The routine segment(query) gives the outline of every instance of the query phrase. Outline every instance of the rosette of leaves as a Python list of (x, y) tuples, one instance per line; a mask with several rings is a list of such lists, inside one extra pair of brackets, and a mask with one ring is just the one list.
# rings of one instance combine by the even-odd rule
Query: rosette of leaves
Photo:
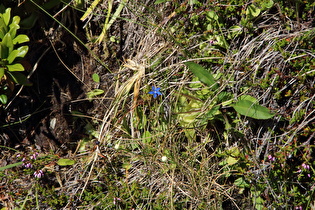
[(20, 63), (21, 59), (25, 56), (28, 51), (28, 46), (21, 46), (21, 44), (29, 41), (28, 35), (21, 34), (17, 35), (17, 30), (21, 27), (19, 26), (20, 20), (20, 16), (15, 16), (11, 19), (11, 8), (7, 8), (4, 13), (0, 13), (0, 102), (6, 105), (8, 97), (12, 94), (15, 84), (26, 85), (30, 85), (25, 75), (21, 73), (24, 69), (23, 65)]

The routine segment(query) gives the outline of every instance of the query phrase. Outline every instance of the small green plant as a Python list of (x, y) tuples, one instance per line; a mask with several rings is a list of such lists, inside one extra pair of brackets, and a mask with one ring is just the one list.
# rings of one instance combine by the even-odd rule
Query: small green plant
[[(248, 95), (243, 95), (237, 98), (237, 102), (233, 103), (233, 99), (232, 97), (228, 92), (222, 91), (218, 93), (217, 91), (218, 89), (218, 84), (216, 80), (214, 79), (213, 75), (201, 66), (195, 63), (191, 62), (186, 62), (186, 64), (193, 73), (201, 82), (209, 86), (213, 93), (218, 94), (218, 96), (216, 96), (220, 99), (219, 101), (226, 106), (231, 105), (235, 110), (237, 112), (242, 115), (256, 119), (269, 119), (271, 118), (275, 115), (271, 113), (269, 109), (258, 104), (258, 100), (253, 97)], [(215, 104), (214, 106), (211, 107), (215, 107)]]
[(28, 46), (21, 46), (20, 44), (30, 41), (29, 40), (28, 36), (24, 34), (17, 35), (17, 30), (21, 27), (19, 26), (20, 20), (20, 16), (15, 16), (11, 19), (11, 8), (7, 8), (4, 13), (0, 13), (0, 82), (0, 102), (6, 105), (9, 95), (10, 97), (14, 89), (14, 84), (26, 85), (30, 85), (25, 75), (19, 72), (24, 71), (24, 67), (20, 62), (24, 57), (28, 51)]
[[(90, 99), (94, 98), (95, 97), (103, 94), (104, 92), (105, 91), (97, 88), (92, 90), (88, 92), (87, 93), (87, 98)], [(94, 73), (92, 76), (93, 81), (98, 84), (100, 83), (100, 78), (98, 74)]]
[[(196, 77), (196, 79), (203, 83), (206, 87), (199, 83), (192, 84), (190, 88), (199, 89), (198, 91), (190, 91), (184, 90), (179, 101), (179, 110), (180, 114), (178, 115), (181, 126), (188, 128), (193, 126), (197, 126), (198, 123), (204, 125), (209, 121), (217, 119), (225, 123), (225, 130), (229, 130), (231, 128), (230, 123), (228, 120), (227, 114), (223, 114), (222, 107), (226, 108), (229, 106), (234, 108), (237, 113), (255, 119), (269, 119), (274, 116), (269, 109), (258, 104), (258, 100), (249, 95), (243, 95), (238, 97), (236, 101), (233, 99), (233, 95), (226, 91), (220, 89), (218, 80), (207, 70), (198, 64), (191, 62), (186, 62), (186, 64)], [(186, 135), (190, 138), (194, 138), (195, 129), (185, 129)], [(229, 112), (228, 115), (234, 115), (233, 113)], [(210, 102), (205, 103), (210, 98), (211, 98)]]

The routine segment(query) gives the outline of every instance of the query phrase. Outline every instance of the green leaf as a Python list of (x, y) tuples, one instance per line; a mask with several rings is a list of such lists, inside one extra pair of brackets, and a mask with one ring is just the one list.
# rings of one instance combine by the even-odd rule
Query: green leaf
[(241, 27), (237, 25), (233, 25), (235, 26), (231, 26), (229, 29), (229, 31), (228, 38), (231, 39), (232, 39), (236, 37), (241, 34), (242, 34), (242, 29), (243, 31), (242, 27)]
[(9, 71), (24, 71), (24, 67), (19, 63), (15, 63), (17, 64), (7, 65), (6, 65)]
[(17, 56), (19, 52), (18, 50), (13, 50), (9, 55), (7, 59), (8, 63), (9, 64), (10, 64), (14, 61)]
[(248, 6), (246, 10), (246, 15), (247, 15), (253, 18), (258, 16), (260, 14), (261, 10), (257, 7), (254, 5), (252, 4)]
[(75, 162), (74, 160), (68, 159), (64, 159), (62, 158), (58, 160), (57, 163), (58, 165), (63, 166), (73, 165)]
[(245, 181), (243, 177), (240, 177), (234, 181), (234, 184), (239, 187), (243, 188), (250, 187), (250, 185)]
[(256, 198), (254, 197), (252, 198), (253, 202), (255, 205), (255, 209), (258, 210), (263, 210), (264, 208), (264, 198), (263, 200), (260, 196)]
[(29, 47), (27, 46), (22, 46), (18, 48), (17, 51), (19, 52), (16, 57), (20, 57), (23, 58), (25, 56), (28, 51)]
[(261, 2), (263, 9), (267, 9), (271, 8), (274, 4), (274, 1), (272, 0), (268, 0), (270, 1), (266, 0), (262, 2)]
[(0, 39), (1, 41), (6, 33), (6, 31), (5, 27), (1, 27), (1, 25), (3, 22), (3, 21), (0, 17)]
[(93, 81), (99, 83), (100, 82), (100, 78), (98, 74), (94, 73), (92, 76)]
[(145, 131), (142, 136), (143, 140), (141, 141), (146, 144), (147, 144), (151, 143), (152, 139), (151, 137), (151, 133), (149, 131)]
[(30, 41), (29, 40), (29, 37), (27, 35), (21, 34), (17, 36), (13, 39), (13, 44), (20, 44), (26, 42)]
[(27, 86), (31, 86), (32, 84), (27, 78), (25, 75), (19, 72), (7, 72), (11, 79), (17, 84)]
[(14, 38), (16, 35), (17, 30), (21, 27), (19, 25), (15, 23), (11, 23), (9, 27), (10, 27), (10, 28), (9, 32), (12, 38)]
[(7, 48), (7, 55), (13, 51), (14, 45), (10, 34), (8, 33), (3, 37), (2, 44), (3, 46), (4, 44)]
[(225, 36), (219, 35), (215, 36), (216, 38), (216, 45), (218, 45), (226, 49), (230, 48), (229, 47), (229, 46), (225, 38)]
[[(12, 168), (23, 164), (23, 162), (16, 162), (18, 163), (11, 164), (1, 167), (0, 166), (0, 171), (2, 171), (6, 169)], [(1, 95), (0, 97), (1, 99)]]
[(95, 89), (87, 93), (87, 97), (90, 99), (98, 95), (100, 95), (104, 93), (104, 90), (99, 89)]
[(226, 158), (226, 160), (225, 160), (228, 165), (233, 165), (238, 162), (238, 159), (234, 157), (228, 156), (230, 157)]
[(189, 68), (193, 73), (194, 75), (198, 77), (200, 81), (209, 86), (215, 85), (214, 88), (216, 88), (218, 87), (214, 78), (211, 73), (210, 73), (205, 69), (201, 66), (200, 65), (193, 62), (186, 62), (185, 65), (189, 67)]
[(20, 21), (20, 17), (18, 16), (14, 16), (12, 20), (12, 23), (14, 23), (18, 25), (19, 25)]
[(0, 81), (1, 79), (4, 75), (5, 71), (5, 68), (1, 67), (0, 68)]
[(237, 99), (240, 100), (247, 100), (252, 102), (253, 103), (258, 103), (258, 100), (254, 97), (250, 95), (242, 95)]
[(10, 17), (11, 8), (8, 8), (4, 11), (6, 12), (2, 14), (3, 19), (6, 26), (8, 26), (9, 25)]
[(209, 11), (209, 13), (208, 11), (206, 15), (209, 20), (218, 20), (219, 18), (217, 14), (213, 11)]
[(6, 104), (7, 102), (7, 96), (3, 94), (1, 95), (0, 96), (0, 101), (2, 104)]
[(253, 102), (253, 97), (249, 96), (246, 97), (248, 98), (238, 100), (235, 104), (232, 105), (232, 106), (239, 114), (256, 119), (269, 119), (273, 117), (275, 115), (269, 112), (271, 111), (267, 108), (257, 104), (256, 99)]
[(6, 61), (7, 56), (8, 58), (7, 51), (7, 47), (3, 44), (0, 42), (0, 60), (2, 64), (4, 63), (5, 65)]
[[(13, 53), (15, 51), (17, 51), (17, 53), (14, 59), (13, 60), (18, 57), (21, 58), (23, 58), (26, 54), (28, 51), (28, 46), (21, 46), (23, 47), (19, 47), (18, 49), (12, 51), (11, 53)], [(10, 63), (9, 58), (11, 55), (11, 54), (10, 54), (8, 58), (9, 63)], [(12, 55), (13, 56), (15, 54)]]
[(6, 59), (8, 57), (9, 53), (13, 51), (13, 46), (14, 48), (13, 43), (11, 37), (11, 36), (8, 32), (3, 38), (2, 42), (0, 42), (1, 44), (1, 55), (0, 55), (2, 59)]

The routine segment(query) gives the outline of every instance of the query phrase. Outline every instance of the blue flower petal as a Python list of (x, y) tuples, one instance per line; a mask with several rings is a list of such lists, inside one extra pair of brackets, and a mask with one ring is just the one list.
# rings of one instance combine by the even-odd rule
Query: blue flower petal
[(152, 90), (149, 92), (147, 93), (153, 95), (153, 98), (155, 98), (159, 95), (162, 95), (162, 93), (158, 90), (162, 89), (154, 86), (152, 86)]

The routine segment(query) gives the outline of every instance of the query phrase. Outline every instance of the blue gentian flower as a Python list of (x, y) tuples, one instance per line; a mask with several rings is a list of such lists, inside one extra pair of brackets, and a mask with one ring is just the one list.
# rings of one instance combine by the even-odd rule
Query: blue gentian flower
[(158, 91), (162, 88), (158, 88), (154, 86), (152, 86), (152, 91), (149, 92), (149, 94), (153, 95), (154, 99), (155, 98), (159, 95), (162, 95), (160, 91)]

